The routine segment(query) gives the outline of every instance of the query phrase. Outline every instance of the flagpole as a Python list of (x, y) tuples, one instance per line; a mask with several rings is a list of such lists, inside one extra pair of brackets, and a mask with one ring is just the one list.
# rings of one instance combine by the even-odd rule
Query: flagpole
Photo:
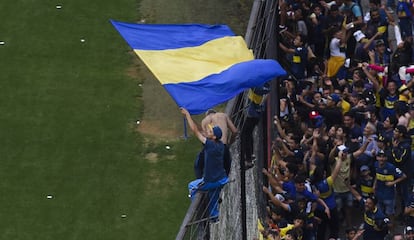
[(184, 138), (186, 141), (188, 137), (187, 134), (187, 122), (185, 117), (183, 118), (184, 130)]

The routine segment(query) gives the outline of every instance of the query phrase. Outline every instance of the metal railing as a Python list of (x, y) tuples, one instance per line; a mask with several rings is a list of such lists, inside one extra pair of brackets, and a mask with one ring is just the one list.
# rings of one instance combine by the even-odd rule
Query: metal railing
[[(255, 0), (253, 4), (245, 37), (246, 43), (253, 52), (256, 59), (277, 59), (277, 35), (278, 0)], [(209, 231), (211, 222), (208, 216), (208, 197), (206, 193), (201, 192), (196, 194), (188, 210), (175, 240), (188, 239), (198, 239), (203, 240), (210, 239), (210, 235)], [(257, 159), (262, 160), (256, 167), (257, 173), (261, 175), (261, 168), (267, 164), (266, 158), (270, 158), (268, 150), (270, 147), (271, 142), (268, 137), (269, 122), (269, 113), (261, 119), (263, 120), (258, 127), (258, 138), (261, 148), (257, 149), (256, 153)], [(246, 204), (246, 190), (244, 162), (240, 155), (233, 157), (233, 161), (240, 161), (240, 169), (232, 169), (232, 171), (240, 171), (240, 196), (231, 196), (234, 201), (240, 201), (241, 209), (236, 210), (241, 212), (241, 217), (242, 231), (241, 235), (243, 240), (247, 239), (247, 235)], [(234, 123), (239, 129), (243, 129), (243, 125), (246, 118), (245, 110), (248, 106), (247, 93), (243, 93), (229, 101), (226, 107), (226, 112), (232, 119)], [(270, 109), (266, 111), (273, 115), (278, 106), (278, 100), (276, 104), (272, 104)], [(258, 202), (264, 202), (263, 193), (256, 196)], [(259, 210), (259, 216), (263, 217), (265, 212), (264, 207)], [(273, 101), (278, 96), (271, 96), (267, 101)], [(261, 193), (261, 183), (256, 184), (257, 187)], [(273, 90), (271, 95), (277, 95), (277, 90)], [(239, 144), (241, 141), (237, 141), (233, 144)], [(263, 180), (259, 178), (260, 183)]]
[[(214, 208), (214, 205), (219, 204), (219, 202), (213, 202), (209, 197), (209, 191), (197, 191), (194, 196), (193, 199), (180, 228), (179, 232), (176, 237), (176, 240), (188, 239), (207, 240), (209, 239), (209, 228), (210, 224), (218, 221), (217, 217), (210, 217), (210, 209)], [(209, 190), (213, 195), (222, 189), (220, 187), (215, 189)]]
[(206, 232), (206, 229), (200, 224), (200, 220), (204, 218), (203, 216), (198, 216), (200, 215), (204, 215), (201, 213), (205, 211), (199, 211), (199, 208), (204, 205), (203, 202), (205, 202), (205, 197), (206, 199), (207, 194), (202, 192), (198, 192), (194, 197), (184, 219), (179, 231), (176, 237), (176, 240), (187, 239), (187, 238), (184, 237), (189, 237), (188, 239), (199, 239), (191, 236), (198, 236), (200, 232)]
[[(278, 59), (277, 35), (278, 27), (278, 0), (256, 0), (253, 6), (246, 35), (246, 41), (249, 47), (254, 53), (256, 59)], [(261, 169), (267, 166), (267, 162), (269, 162), (271, 157), (270, 148), (271, 141), (269, 137), (271, 134), (267, 131), (272, 129), (272, 116), (275, 111), (273, 108), (278, 108), (278, 101), (274, 101), (277, 96), (277, 84), (272, 83), (270, 96), (267, 100), (265, 115), (261, 119), (257, 127), (257, 135), (255, 139), (257, 148), (255, 152), (256, 158), (256, 162), (255, 175), (262, 176)], [(247, 223), (248, 219), (246, 188), (246, 176), (245, 171), (241, 170), (240, 178), (241, 192), (241, 202), (242, 234), (242, 239), (247, 240), (249, 231), (248, 226), (254, 223)], [(253, 198), (255, 198), (257, 203), (265, 202), (261, 187), (263, 184), (263, 177), (257, 177), (257, 181), (254, 185), (256, 194)], [(265, 212), (265, 207), (258, 203), (257, 212), (259, 218), (264, 218)], [(239, 96), (246, 105), (248, 101), (247, 95), (245, 94)], [(244, 159), (241, 159), (241, 169), (243, 169)], [(244, 121), (239, 125), (241, 130)], [(238, 109), (233, 110), (238, 112)]]

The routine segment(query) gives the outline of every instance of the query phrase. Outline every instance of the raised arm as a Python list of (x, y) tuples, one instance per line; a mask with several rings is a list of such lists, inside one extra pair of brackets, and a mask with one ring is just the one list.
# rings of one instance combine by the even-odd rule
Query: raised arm
[(339, 156), (340, 157), (336, 158), (336, 162), (335, 167), (332, 172), (331, 175), (333, 181), (335, 181), (335, 180), (337, 177), (339, 173), (342, 163), (342, 156), (340, 156), (344, 153), (341, 151), (339, 152)]
[(354, 158), (356, 158), (362, 154), (363, 153), (364, 153), (367, 148), (368, 145), (370, 145), (368, 144), (374, 140), (372, 138), (368, 138), (367, 141), (365, 141), (363, 145), (356, 151), (353, 153), (352, 153)]
[(279, 42), (279, 46), (284, 52), (289, 53), (294, 53), (295, 51), (296, 50), (286, 47), (284, 44), (280, 43)]
[[(279, 181), (281, 180), (279, 179), (269, 172), (267, 169), (263, 168), (262, 171), (263, 174), (267, 176), (269, 183), (273, 189), (277, 191), (277, 192), (282, 191), (283, 191), (282, 187)], [(277, 176), (279, 176), (280, 175), (279, 170)]]
[(335, 160), (336, 155), (337, 151), (337, 147), (339, 146), (337, 142), (335, 142), (335, 144), (331, 149), (328, 156), (329, 162), (331, 162)]
[(206, 142), (206, 138), (199, 130), (197, 126), (193, 120), (190, 114), (187, 109), (181, 107), (180, 110), (181, 112), (186, 118), (190, 128), (201, 142), (204, 144)]
[(274, 117), (274, 125), (276, 126), (277, 130), (277, 132), (282, 139), (286, 139), (287, 137), (286, 133), (285, 132), (281, 126), (280, 121), (276, 115)]
[(277, 140), (276, 139), (272, 146), (273, 154), (273, 158), (275, 162), (275, 164), (279, 165), (282, 160), (283, 159), (277, 146), (276, 147), (277, 143), (276, 144)]
[(371, 63), (371, 65), (366, 63), (363, 63), (363, 68), (362, 68), (364, 72), (371, 82), (372, 82), (374, 90), (377, 92), (380, 88), (380, 84), (379, 81), (376, 76), (374, 76), (369, 72), (367, 68), (372, 65)]
[(277, 206), (279, 206), (283, 208), (284, 210), (289, 211), (290, 211), (290, 208), (288, 204), (282, 202), (272, 194), (269, 190), (269, 189), (264, 186), (263, 187), (263, 192), (267, 194), (267, 195), (270, 199), (271, 202)]
[(383, 3), (380, 8), (383, 9), (386, 14), (386, 15), (388, 22), (394, 22), (394, 18), (392, 14), (388, 11), (387, 12), (386, 7)]
[(365, 51), (368, 51), (373, 41), (378, 38), (378, 37), (382, 35), (382, 33), (380, 32), (378, 32), (375, 34), (369, 39), (368, 40), (364, 45), (363, 47)]
[(319, 151), (318, 143), (318, 139), (319, 139), (321, 135), (319, 129), (315, 129), (313, 132), (313, 140), (312, 147), (311, 149), (318, 158), (323, 159), (325, 158), (325, 155)]
[(368, 63), (362, 63), (362, 69), (365, 74), (372, 83), (375, 90), (377, 91), (379, 89), (379, 85), (378, 81), (376, 77), (372, 75), (368, 69)]

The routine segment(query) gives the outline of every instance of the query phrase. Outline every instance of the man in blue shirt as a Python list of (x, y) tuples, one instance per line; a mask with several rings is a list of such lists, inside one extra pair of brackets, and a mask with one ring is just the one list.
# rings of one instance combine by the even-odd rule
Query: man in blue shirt
[(243, 162), (245, 170), (252, 168), (255, 160), (253, 143), (254, 143), (253, 137), (253, 133), (256, 126), (259, 122), (264, 112), (265, 106), (266, 95), (270, 92), (270, 87), (269, 83), (266, 83), (261, 86), (255, 87), (250, 89), (248, 95), (249, 102), (248, 100), (247, 116), (241, 131), (241, 158)]
[(193, 197), (198, 190), (208, 191), (209, 199), (210, 199), (208, 208), (212, 219), (218, 219), (218, 200), (221, 188), (229, 181), (223, 165), (224, 157), (224, 145), (221, 140), (222, 134), (220, 127), (216, 126), (209, 128), (205, 136), (201, 133), (188, 111), (184, 108), (180, 108), (181, 112), (186, 118), (191, 129), (199, 140), (205, 145), (204, 148), (205, 153), (203, 177), (201, 179), (197, 179), (189, 183), (190, 196)]
[(288, 47), (281, 43), (279, 43), (279, 46), (285, 53), (290, 54), (289, 57), (290, 65), (290, 69), (292, 73), (297, 80), (302, 80), (306, 78), (306, 68), (308, 61), (308, 51), (309, 51), (306, 45), (305, 44), (305, 37), (302, 35), (296, 35), (293, 41), (293, 45), (292, 47)]
[(374, 184), (375, 194), (378, 199), (378, 206), (381, 210), (385, 212), (390, 219), (393, 219), (395, 212), (395, 202), (396, 184), (404, 180), (406, 176), (400, 169), (396, 167), (392, 164), (386, 161), (387, 160), (385, 152), (383, 150), (379, 150), (376, 157), (377, 161), (375, 163), (376, 179)]
[(364, 228), (363, 237), (364, 240), (375, 240), (384, 239), (388, 232), (388, 226), (390, 223), (390, 221), (377, 205), (378, 201), (374, 195), (364, 198), (353, 188), (349, 184), (348, 186), (350, 190), (356, 199), (360, 204), (360, 206), (364, 208), (364, 213), (363, 217), (364, 221), (363, 230)]

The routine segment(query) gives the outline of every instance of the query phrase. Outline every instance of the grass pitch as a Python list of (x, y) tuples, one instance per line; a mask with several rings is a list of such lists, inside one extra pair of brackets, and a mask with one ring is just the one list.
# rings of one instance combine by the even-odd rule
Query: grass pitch
[[(3, 2), (0, 8), (0, 41), (5, 42), (0, 47), (0, 132), (2, 137), (0, 141), (0, 215), (0, 239), (10, 240), (55, 239), (172, 239), (177, 232), (188, 205), (186, 185), (193, 178), (192, 161), (200, 145), (195, 139), (182, 140), (182, 117), (162, 88), (145, 69), (111, 25), (109, 19), (131, 22), (146, 18), (148, 22), (193, 22), (216, 23), (210, 20), (202, 21), (191, 16), (208, 16), (209, 13), (197, 14), (192, 7), (195, 1), (147, 1), (121, 0), (117, 1), (101, 0), (43, 1), (18, 0)], [(166, 8), (181, 4), (187, 8), (170, 9), (169, 13), (175, 20), (168, 19)], [(216, 10), (212, 17), (217, 20), (219, 14)], [(141, 120), (142, 126), (136, 124), (137, 119)]]

